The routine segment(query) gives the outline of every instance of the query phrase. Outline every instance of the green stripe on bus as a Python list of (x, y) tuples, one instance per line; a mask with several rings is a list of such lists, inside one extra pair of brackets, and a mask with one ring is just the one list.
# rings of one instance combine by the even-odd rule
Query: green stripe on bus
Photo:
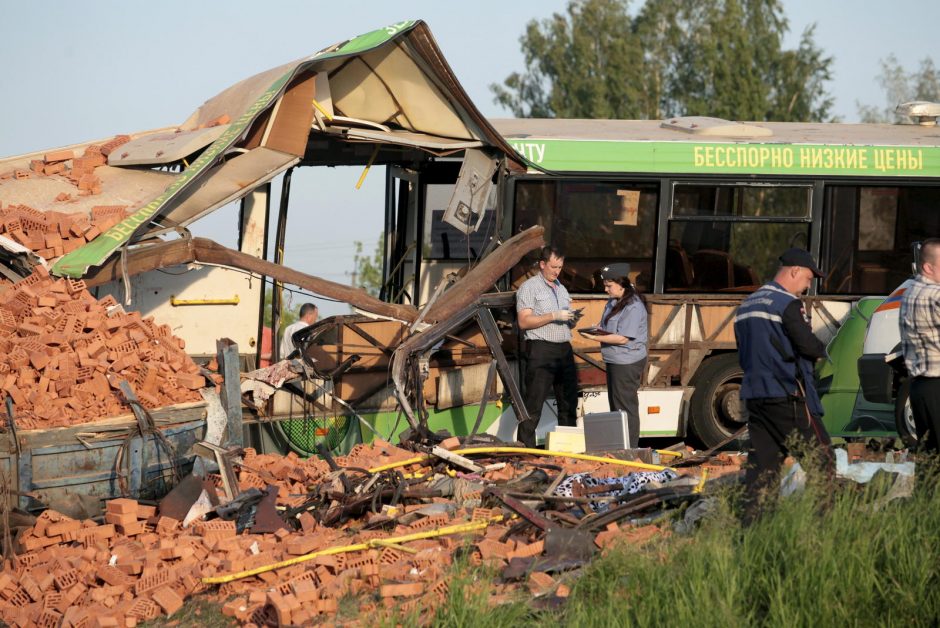
[(515, 150), (535, 165), (550, 171), (698, 174), (739, 174), (895, 177), (940, 177), (940, 146), (865, 146), (765, 143), (724, 143), (542, 139), (536, 138), (506, 138)]

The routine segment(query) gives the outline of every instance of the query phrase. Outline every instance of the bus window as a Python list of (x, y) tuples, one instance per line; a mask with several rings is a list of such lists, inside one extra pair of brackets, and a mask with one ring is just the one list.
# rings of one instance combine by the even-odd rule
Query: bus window
[(810, 226), (811, 188), (807, 186), (748, 185), (703, 185), (677, 184), (674, 189), (673, 208), (669, 223), (664, 286), (667, 292), (750, 292), (773, 277), (777, 267), (776, 254), (792, 246), (808, 247)]
[(908, 277), (911, 269), (910, 243), (940, 234), (940, 188), (921, 186), (878, 187), (872, 186), (828, 186), (825, 195), (822, 252), (823, 269), (829, 274), (820, 284), (820, 294), (886, 294)]
[[(632, 279), (642, 291), (649, 291), (652, 285), (658, 191), (658, 184), (649, 182), (595, 181), (568, 180), (551, 182), (522, 180), (516, 183), (514, 232), (539, 224), (545, 228), (545, 240), (563, 251), (566, 256), (562, 280), (571, 293), (598, 293), (604, 290), (597, 274), (606, 263), (622, 261), (631, 263)], [(532, 253), (513, 273), (513, 284), (517, 284), (534, 269), (536, 256)]]

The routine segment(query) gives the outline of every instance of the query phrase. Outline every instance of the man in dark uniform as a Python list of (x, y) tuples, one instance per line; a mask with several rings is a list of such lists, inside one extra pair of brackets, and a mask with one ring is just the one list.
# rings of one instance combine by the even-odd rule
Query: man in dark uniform
[(810, 253), (802, 249), (790, 248), (779, 257), (781, 265), (774, 279), (744, 300), (736, 313), (734, 326), (740, 361), (744, 374), (740, 395), (746, 404), (751, 445), (748, 454), (744, 522), (749, 523), (759, 513), (759, 500), (775, 489), (783, 461), (789, 452), (787, 442), (795, 434), (808, 450), (818, 452), (818, 461), (830, 478), (834, 470), (834, 459), (830, 438), (821, 421), (823, 410), (814, 382), (814, 361), (827, 357), (825, 345), (813, 334), (800, 298), (816, 277), (823, 277)]

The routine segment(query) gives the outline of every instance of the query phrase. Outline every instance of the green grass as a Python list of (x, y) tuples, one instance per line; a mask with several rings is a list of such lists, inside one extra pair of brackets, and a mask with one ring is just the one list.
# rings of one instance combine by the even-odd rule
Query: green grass
[(139, 624), (141, 628), (173, 627), (184, 628), (233, 628), (238, 625), (236, 621), (223, 615), (221, 611), (221, 603), (208, 599), (204, 596), (197, 596), (187, 600), (181, 609), (169, 617), (162, 616), (157, 619)]
[(779, 503), (774, 511), (746, 529), (741, 527), (731, 509), (734, 495), (722, 495), (718, 511), (691, 536), (673, 535), (642, 547), (620, 546), (587, 567), (574, 582), (568, 604), (560, 611), (534, 611), (525, 600), (489, 609), (485, 597), (465, 595), (462, 588), (480, 574), (465, 569), (452, 585), (451, 604), (439, 610), (431, 624), (443, 626), (652, 626), (669, 625), (720, 626), (936, 626), (940, 615), (940, 490), (935, 489), (940, 477), (932, 471), (927, 479), (920, 478), (914, 496), (877, 507), (889, 485), (874, 482), (869, 486), (842, 486), (831, 492), (831, 508), (821, 510), (820, 490), (813, 488)]

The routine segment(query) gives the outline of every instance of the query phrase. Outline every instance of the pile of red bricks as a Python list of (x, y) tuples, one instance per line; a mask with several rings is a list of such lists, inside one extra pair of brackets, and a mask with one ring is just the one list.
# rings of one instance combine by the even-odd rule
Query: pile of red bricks
[[(321, 555), (310, 560), (208, 588), (200, 579), (255, 569), (328, 548), (358, 544), (469, 522), (498, 519), (501, 510), (457, 505), (426, 516), (418, 512), (428, 504), (400, 505), (394, 529), (363, 530), (364, 519), (351, 521), (336, 529), (319, 525), (308, 511), (298, 516), (298, 531), (281, 530), (274, 534), (237, 534), (235, 523), (218, 519), (196, 522), (189, 528), (131, 499), (109, 501), (104, 523), (72, 520), (54, 511), (45, 511), (35, 526), (19, 536), (17, 543), (25, 551), (0, 574), (0, 618), (12, 626), (129, 626), (175, 612), (187, 597), (206, 590), (224, 602), (223, 612), (246, 625), (303, 625), (316, 621), (334, 622), (341, 597), (357, 595), (359, 616), (371, 621), (397, 611), (432, 612), (445, 602), (449, 593), (448, 574), (456, 549), (465, 548), (472, 563), (504, 568), (511, 559), (540, 555), (545, 549), (533, 530), (511, 533), (508, 523), (493, 523), (469, 536), (442, 536), (371, 549)], [(279, 486), (278, 506), (295, 505), (295, 491), (312, 483), (331, 481), (325, 461), (256, 454), (248, 448), (238, 475), (243, 489), (263, 483)], [(569, 588), (546, 573), (534, 572), (524, 582), (507, 584), (477, 583), (488, 588), (491, 603), (506, 602), (517, 594), (566, 596)], [(376, 446), (358, 446), (351, 456), (366, 469), (413, 457), (412, 453), (380, 441)], [(659, 532), (650, 526), (636, 530), (623, 529), (623, 539), (644, 542)], [(621, 531), (614, 525), (598, 536), (598, 546), (608, 546)], [(423, 465), (416, 464), (402, 470), (420, 471)], [(427, 501), (443, 504), (451, 500), (436, 498)], [(572, 468), (585, 470), (584, 461)]]
[(18, 169), (0, 174), (0, 180), (9, 178), (24, 179), (33, 177), (58, 175), (66, 178), (77, 187), (79, 195), (99, 194), (101, 190), (101, 181), (95, 174), (96, 168), (107, 164), (107, 158), (110, 153), (132, 139), (126, 135), (120, 135), (101, 145), (89, 145), (80, 157), (75, 156), (74, 150), (60, 150), (45, 154), (43, 159), (35, 159), (30, 162), (30, 169)]
[[(75, 250), (125, 219), (128, 213), (124, 205), (105, 206), (96, 206), (92, 208), (90, 217), (84, 213), (66, 213), (54, 211), (43, 212), (24, 205), (11, 205), (3, 206), (0, 202), (0, 234), (5, 236), (30, 249), (38, 255), (48, 260), (56, 258)], [(63, 194), (59, 196), (66, 200), (68, 195)]]
[(83, 423), (130, 412), (117, 388), (121, 380), (128, 381), (142, 404), (150, 409), (203, 399), (197, 390), (207, 385), (198, 367), (185, 352), (183, 341), (172, 335), (169, 326), (156, 324), (152, 317), (142, 318), (139, 312), (125, 312), (110, 295), (99, 301), (86, 290), (83, 281), (52, 278), (44, 268), (38, 266), (33, 275), (0, 289), (0, 389), (14, 400), (16, 424), (21, 429), (35, 429)]

